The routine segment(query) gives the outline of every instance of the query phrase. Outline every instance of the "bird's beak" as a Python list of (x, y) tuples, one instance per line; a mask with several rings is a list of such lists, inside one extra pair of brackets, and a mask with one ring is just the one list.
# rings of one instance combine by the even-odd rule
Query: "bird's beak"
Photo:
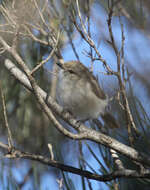
[(59, 63), (61, 62), (56, 62), (57, 65), (62, 69), (64, 69), (63, 64)]

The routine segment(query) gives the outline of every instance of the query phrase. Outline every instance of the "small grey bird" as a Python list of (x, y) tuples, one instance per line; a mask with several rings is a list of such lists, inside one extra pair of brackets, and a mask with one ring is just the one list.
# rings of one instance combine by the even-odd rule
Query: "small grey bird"
[(70, 62), (66, 62), (63, 64), (57, 63), (60, 67), (59, 75), (58, 79), (57, 88), (57, 94), (59, 101), (60, 105), (61, 105), (75, 117), (79, 120), (83, 121), (91, 119), (95, 119), (101, 116), (105, 123), (109, 128), (116, 128), (119, 126), (114, 118), (110, 113), (106, 112), (106, 108), (108, 104), (108, 98), (100, 87), (96, 78), (83, 64), (77, 61), (68, 61)]

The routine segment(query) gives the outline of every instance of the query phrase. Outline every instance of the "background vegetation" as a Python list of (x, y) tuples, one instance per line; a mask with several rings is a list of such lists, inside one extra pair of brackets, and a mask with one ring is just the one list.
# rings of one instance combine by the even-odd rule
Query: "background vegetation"
[[(68, 0), (2, 0), (0, 6), (0, 35), (8, 45), (14, 48), (21, 57), (32, 72), (35, 79), (39, 86), (55, 99), (55, 88), (57, 80), (56, 74), (58, 70), (55, 63), (58, 59), (62, 58), (66, 61), (71, 60), (79, 60), (89, 68), (98, 78), (101, 85), (106, 93), (112, 98), (111, 105), (111, 109), (121, 128), (113, 131), (107, 131), (107, 134), (121, 142), (132, 147), (136, 150), (144, 152), (149, 156), (149, 135), (150, 117), (149, 112), (150, 82), (149, 78), (150, 68), (149, 63), (150, 57), (149, 53), (150, 41), (150, 6), (149, 2), (145, 0), (119, 1), (109, 0), (105, 1), (101, 0), (79, 0), (74, 1)], [(19, 68), (17, 61), (13, 55), (0, 43), (0, 81), (1, 91), (4, 96), (6, 105), (8, 122), (12, 135), (14, 146), (21, 150), (36, 154), (40, 154), (47, 157), (51, 156), (48, 144), (52, 144), (52, 151), (54, 155), (54, 159), (62, 163), (90, 171), (99, 174), (109, 174), (117, 168), (113, 158), (113, 152), (109, 149), (100, 144), (85, 140), (78, 141), (72, 140), (60, 133), (48, 119), (32, 93), (24, 88), (10, 73), (4, 66), (4, 61), (7, 57)], [(0, 174), (0, 189), (40, 189), (44, 190), (49, 189), (90, 189), (122, 189), (149, 189), (150, 184), (149, 179), (130, 178), (132, 179), (118, 178), (111, 181), (103, 182), (91, 180), (82, 176), (77, 176), (43, 164), (35, 161), (20, 159), (11, 159), (5, 158), (8, 151), (1, 151)], [(3, 106), (2, 107), (3, 98), (1, 98), (0, 111), (0, 141), (7, 144), (8, 138), (8, 131), (5, 126)], [(144, 166), (132, 161), (121, 154), (118, 154), (120, 163), (123, 167), (139, 171)], [(104, 130), (99, 128), (92, 122), (87, 122), (86, 125), (98, 131)], [(69, 126), (57, 117), (57, 118), (65, 127)], [(36, 65), (40, 65), (39, 69)]]

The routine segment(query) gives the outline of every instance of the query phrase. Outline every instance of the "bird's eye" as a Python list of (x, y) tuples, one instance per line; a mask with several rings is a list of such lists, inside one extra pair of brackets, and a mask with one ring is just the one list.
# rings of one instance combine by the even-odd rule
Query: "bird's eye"
[(69, 73), (74, 74), (76, 73), (74, 71), (70, 69), (71, 70), (68, 70)]

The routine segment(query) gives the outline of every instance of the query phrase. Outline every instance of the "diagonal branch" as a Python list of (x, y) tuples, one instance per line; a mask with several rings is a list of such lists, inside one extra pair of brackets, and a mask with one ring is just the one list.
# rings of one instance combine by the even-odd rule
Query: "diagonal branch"
[[(68, 113), (63, 111), (63, 108), (56, 103), (50, 96), (47, 101), (48, 105), (55, 110), (55, 111), (62, 119), (66, 121), (73, 127), (81, 132), (79, 136), (79, 134), (72, 136), (69, 136), (68, 132), (67, 134), (61, 130), (62, 133), (67, 136), (71, 138), (78, 139), (87, 139), (101, 144), (115, 150), (120, 153), (126, 156), (132, 160), (139, 162), (145, 165), (150, 166), (150, 158), (144, 154), (142, 153), (140, 153), (134, 149), (128, 146), (123, 144), (116, 140), (108, 136), (94, 130), (88, 128), (82, 124), (78, 122)], [(19, 80), (19, 82), (32, 92), (33, 92), (33, 89), (26, 75), (17, 68), (10, 60), (6, 60), (5, 62), (5, 66), (8, 70), (15, 78)], [(47, 96), (46, 94), (39, 86), (37, 89), (37, 90), (41, 97), (42, 97), (45, 101)]]
[(60, 132), (71, 138), (76, 139), (81, 139), (85, 136), (84, 133), (76, 134), (70, 132), (61, 125), (57, 120), (54, 115), (52, 111), (47, 105), (38, 90), (39, 88), (34, 79), (30, 73), (31, 73), (30, 71), (22, 59), (16, 51), (16, 50), (11, 47), (0, 37), (0, 41), (2, 45), (3, 45), (5, 50), (6, 50), (15, 58), (18, 63), (18, 64), (23, 70), (27, 77), (27, 79), (31, 82), (29, 82), (31, 85), (32, 91), (37, 99), (42, 109), (48, 117), (49, 119)]
[(53, 48), (51, 52), (50, 53), (47, 58), (42, 61), (31, 71), (31, 75), (33, 75), (34, 71), (35, 72), (47, 62), (51, 59), (56, 50), (59, 40), (60, 36), (60, 32), (58, 32), (57, 39), (56, 38), (56, 43)]

